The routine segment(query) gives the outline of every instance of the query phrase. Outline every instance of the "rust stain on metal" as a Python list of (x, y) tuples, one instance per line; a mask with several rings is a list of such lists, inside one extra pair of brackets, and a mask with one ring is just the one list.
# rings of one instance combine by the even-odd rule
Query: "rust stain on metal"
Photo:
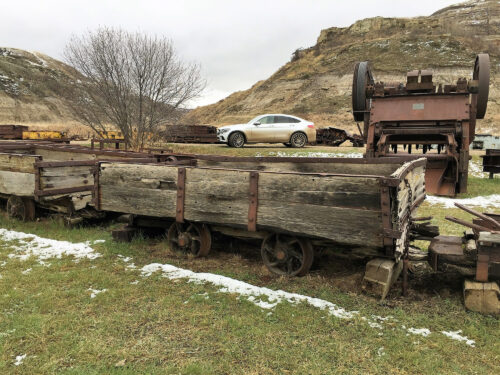
[(101, 207), (100, 202), (101, 201), (99, 185), (100, 181), (100, 164), (101, 163), (97, 162), (94, 167), (94, 172), (93, 170), (94, 176), (94, 186), (92, 191), (93, 197), (93, 203), (96, 210), (100, 210)]
[(259, 172), (250, 172), (249, 179), (250, 180), (249, 187), (249, 198), (248, 221), (248, 230), (254, 232), (256, 231), (257, 220), (258, 198), (258, 188)]
[(387, 255), (392, 257), (394, 250), (394, 238), (392, 234), (393, 230), (391, 218), (390, 193), (388, 186), (382, 185), (381, 188), (381, 193), (380, 200), (381, 204), (382, 220), (382, 226), (384, 231), (383, 244)]
[(177, 189), (176, 213), (176, 221), (180, 223), (184, 223), (184, 213), (185, 191), (186, 169), (187, 168), (178, 168)]

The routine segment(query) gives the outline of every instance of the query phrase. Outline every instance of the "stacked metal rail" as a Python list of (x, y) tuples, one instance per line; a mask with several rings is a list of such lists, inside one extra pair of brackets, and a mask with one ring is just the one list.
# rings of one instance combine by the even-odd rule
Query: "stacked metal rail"
[(177, 143), (218, 143), (217, 132), (216, 133), (217, 128), (213, 126), (203, 125), (169, 125), (160, 135), (162, 139), (168, 142)]

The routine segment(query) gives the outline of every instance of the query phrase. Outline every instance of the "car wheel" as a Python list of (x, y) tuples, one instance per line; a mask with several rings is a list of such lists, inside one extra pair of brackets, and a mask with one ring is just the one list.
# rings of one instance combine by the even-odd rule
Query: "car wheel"
[(292, 147), (291, 143), (283, 143), (284, 146), (288, 147)]
[(240, 148), (245, 144), (245, 138), (242, 132), (236, 132), (232, 134), (231, 134), (228, 141), (228, 144), (233, 147)]
[(304, 147), (306, 145), (307, 141), (307, 137), (304, 133), (298, 132), (295, 133), (291, 135), (290, 141), (291, 147), (298, 148)]

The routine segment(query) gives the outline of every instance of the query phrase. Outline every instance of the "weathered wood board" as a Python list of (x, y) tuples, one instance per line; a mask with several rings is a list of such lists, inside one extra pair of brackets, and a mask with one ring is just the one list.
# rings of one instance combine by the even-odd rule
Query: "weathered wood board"
[(43, 161), (59, 161), (82, 160), (92, 160), (96, 159), (96, 155), (89, 153), (84, 153), (61, 151), (55, 150), (35, 147), (35, 153), (43, 157)]
[(35, 184), (35, 175), (32, 173), (15, 172), (3, 170), (0, 170), (0, 193), (4, 194), (22, 196), (33, 196), (34, 192)]
[[(372, 175), (389, 176), (398, 169), (400, 165), (395, 163), (393, 164), (388, 163), (384, 164), (347, 163), (343, 163), (341, 157), (338, 160), (332, 159), (337, 162), (319, 162), (315, 161), (303, 162), (285, 162), (275, 161), (271, 162), (261, 161), (234, 161), (212, 160), (206, 160), (201, 158), (197, 160), (197, 166), (202, 167), (223, 168), (232, 169), (267, 171), (285, 171), (305, 173), (328, 173), (351, 174)], [(299, 161), (304, 158), (293, 158)]]
[(40, 168), (40, 185), (41, 189), (46, 190), (67, 188), (85, 186), (91, 187), (94, 183), (93, 170), (93, 166), (71, 166), (67, 167), (62, 167)]
[(34, 155), (33, 156), (20, 154), (10, 153), (0, 153), (0, 170), (5, 171), (9, 171), (29, 173), (35, 173), (34, 167), (34, 163), (40, 158)]
[(177, 168), (152, 166), (148, 165), (103, 163), (101, 166), (101, 173), (99, 181), (100, 209), (105, 211), (126, 212), (142, 215), (161, 217), (175, 217), (175, 206), (177, 186)]

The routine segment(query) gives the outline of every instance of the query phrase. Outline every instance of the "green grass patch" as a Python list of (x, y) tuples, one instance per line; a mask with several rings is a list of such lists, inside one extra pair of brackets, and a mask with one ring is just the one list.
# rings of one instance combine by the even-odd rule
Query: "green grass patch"
[[(463, 308), (460, 286), (443, 285), (431, 278), (421, 287), (415, 278), (410, 279), (411, 290), (409, 298), (401, 298), (399, 290), (393, 291), (387, 302), (381, 305), (376, 299), (350, 291), (341, 283), (351, 263), (335, 259), (339, 271), (332, 276), (321, 267), (305, 277), (289, 279), (268, 276), (257, 253), (242, 254), (214, 250), (207, 259), (191, 259), (170, 252), (164, 240), (139, 237), (130, 243), (116, 243), (111, 240), (110, 231), (116, 223), (68, 229), (58, 220), (47, 218), (35, 223), (25, 223), (9, 220), (1, 212), (0, 227), (54, 239), (75, 242), (106, 240), (91, 246), (103, 256), (93, 260), (85, 259), (75, 262), (73, 258), (49, 259), (44, 266), (34, 258), (22, 261), (8, 257), (20, 242), (0, 240), (0, 374), (307, 374), (494, 374), (500, 372), (500, 326), (498, 318), (467, 312)], [(158, 274), (143, 279), (139, 268), (152, 262), (167, 263), (198, 272), (211, 272), (273, 289), (280, 289), (323, 299), (370, 319), (374, 315), (394, 318), (382, 323), (384, 329), (371, 328), (360, 317), (349, 320), (336, 318), (310, 305), (281, 303), (272, 310), (266, 310), (237, 295), (222, 293), (214, 285), (189, 283), (184, 280), (170, 280)], [(176, 145), (174, 151), (250, 156), (258, 153), (264, 156), (280, 151), (292, 154), (309, 151), (272, 147), (234, 149), (223, 146)], [(449, 215), (471, 220), (470, 215), (458, 209), (448, 209), (424, 203), (419, 210), (419, 216), (431, 215), (443, 234), (461, 234), (465, 228), (443, 219)], [(498, 182), (470, 177), (468, 197), (498, 193)], [(476, 348), (445, 337), (440, 331), (460, 330), (469, 338), (476, 340)], [(402, 329), (403, 325), (409, 328), (429, 328), (433, 333), (428, 337), (416, 336)], [(129, 256), (138, 268), (132, 271), (118, 255)], [(20, 366), (14, 366), (16, 357), (27, 354)], [(364, 152), (350, 147), (334, 152)], [(332, 152), (332, 148), (313, 148), (314, 152)], [(90, 289), (105, 290), (92, 298)], [(442, 287), (450, 290), (445, 298)]]
[[(76, 263), (72, 257), (49, 260), (50, 266), (42, 266), (33, 258), (23, 262), (8, 257), (16, 243), (0, 242), (0, 270), (0, 373), (73, 374), (264, 374), (301, 373), (314, 374), (336, 373), (355, 374), (378, 373), (498, 373), (499, 328), (498, 319), (465, 312), (458, 296), (443, 299), (432, 295), (425, 301), (397, 298), (389, 305), (380, 305), (372, 298), (354, 295), (334, 287), (319, 273), (299, 279), (274, 278), (266, 282), (260, 281), (258, 261), (235, 254), (215, 253), (208, 259), (189, 259), (170, 253), (161, 239), (151, 240), (140, 238), (126, 245), (111, 242), (108, 226), (73, 229), (64, 228), (55, 220), (46, 219), (41, 223), (24, 223), (7, 220), (3, 214), (0, 218), (1, 227), (74, 242), (102, 239), (107, 241), (93, 246), (103, 256), (94, 260), (83, 259)], [(308, 305), (279, 304), (271, 311), (261, 309), (244, 298), (219, 292), (214, 286), (167, 279), (156, 273), (148, 278), (141, 277), (138, 270), (128, 270), (118, 254), (132, 256), (137, 267), (154, 262), (168, 263), (191, 269), (222, 274), (257, 284), (318, 297), (335, 303), (366, 317), (391, 315), (395, 318), (381, 330), (370, 328), (362, 319), (342, 320)], [(465, 335), (477, 341), (476, 349), (447, 338), (439, 331), (462, 329)], [(433, 333), (428, 338), (406, 333), (402, 326), (419, 328), (428, 327)], [(27, 354), (21, 366), (14, 366), (15, 356)], [(89, 288), (106, 291), (91, 299)]]

